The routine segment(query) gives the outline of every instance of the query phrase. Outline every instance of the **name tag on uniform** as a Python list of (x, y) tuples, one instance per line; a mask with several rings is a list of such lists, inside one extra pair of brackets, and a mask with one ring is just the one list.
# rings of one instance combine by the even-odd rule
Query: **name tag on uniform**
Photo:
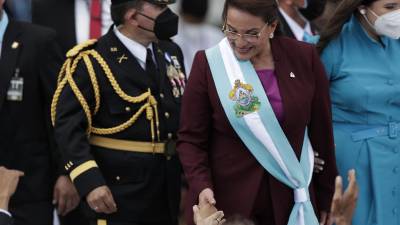
[(7, 100), (12, 101), (22, 101), (23, 97), (23, 89), (24, 81), (22, 77), (15, 77), (15, 75), (11, 80), (10, 82), (10, 86), (7, 92)]

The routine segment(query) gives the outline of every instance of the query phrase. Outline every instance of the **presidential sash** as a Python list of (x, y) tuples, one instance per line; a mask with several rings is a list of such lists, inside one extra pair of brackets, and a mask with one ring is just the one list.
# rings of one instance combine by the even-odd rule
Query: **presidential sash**
[(310, 201), (309, 192), (308, 188), (311, 181), (313, 171), (314, 157), (313, 151), (306, 129), (305, 134), (300, 162), (297, 158), (272, 109), (271, 105), (255, 70), (250, 61), (239, 61), (235, 56), (226, 37), (216, 46), (206, 51), (208, 61), (220, 100), (231, 125), (252, 154), (263, 167), (274, 177), (294, 190), (294, 199), (295, 203), (288, 221), (288, 225), (319, 225), (318, 221)]

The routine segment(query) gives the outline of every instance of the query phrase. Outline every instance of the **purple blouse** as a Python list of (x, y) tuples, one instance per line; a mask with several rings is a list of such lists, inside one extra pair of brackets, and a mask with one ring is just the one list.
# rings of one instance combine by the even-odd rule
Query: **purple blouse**
[(262, 69), (256, 71), (265, 91), (270, 102), (273, 110), (279, 122), (283, 122), (283, 107), (282, 100), (279, 89), (278, 84), (276, 77), (275, 71), (274, 70), (266, 69)]

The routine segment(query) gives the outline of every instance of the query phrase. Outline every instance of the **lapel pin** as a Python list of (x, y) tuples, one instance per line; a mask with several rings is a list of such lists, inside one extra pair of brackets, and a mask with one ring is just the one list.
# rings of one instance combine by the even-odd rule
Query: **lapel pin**
[(117, 47), (111, 47), (110, 50), (112, 52), (117, 52), (118, 51)]
[(291, 78), (295, 78), (296, 77), (294, 73), (292, 72), (291, 71), (290, 76)]
[(128, 59), (125, 55), (124, 53), (122, 56), (117, 59), (120, 64), (124, 61), (122, 60), (127, 60)]
[(11, 46), (13, 50), (14, 49), (17, 49), (19, 47), (19, 43), (15, 41), (14, 41)]

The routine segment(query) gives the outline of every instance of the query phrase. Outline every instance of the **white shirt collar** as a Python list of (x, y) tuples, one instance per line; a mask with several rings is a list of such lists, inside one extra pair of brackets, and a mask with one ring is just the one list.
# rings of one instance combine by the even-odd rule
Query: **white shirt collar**
[(0, 22), (0, 42), (4, 41), (3, 40), (6, 29), (9, 22), (8, 16), (7, 15), (5, 11), (3, 9)]
[(154, 52), (152, 46), (152, 44), (148, 44), (150, 45), (146, 47), (139, 43), (127, 37), (119, 31), (117, 27), (115, 25), (113, 29), (113, 30), (118, 39), (122, 42), (122, 43), (139, 62), (140, 65), (145, 69), (147, 53), (147, 48), (149, 48), (152, 50), (153, 54), (153, 61), (154, 59)]
[(297, 40), (302, 41), (303, 39), (304, 33), (306, 32), (311, 35), (313, 35), (310, 22), (304, 18), (303, 18), (306, 22), (306, 24), (304, 28), (303, 28), (294, 20), (281, 8), (279, 8), (279, 10), (283, 16), (285, 20), (289, 26)]
[(2, 16), (0, 23), (0, 58), (1, 56), (2, 50), (2, 46), (5, 33), (6, 29), (8, 25), (9, 21), (8, 17), (5, 11), (3, 9), (1, 17)]
[(12, 217), (11, 213), (9, 211), (2, 209), (0, 209), (0, 213), (1, 212), (9, 216), (10, 217)]

